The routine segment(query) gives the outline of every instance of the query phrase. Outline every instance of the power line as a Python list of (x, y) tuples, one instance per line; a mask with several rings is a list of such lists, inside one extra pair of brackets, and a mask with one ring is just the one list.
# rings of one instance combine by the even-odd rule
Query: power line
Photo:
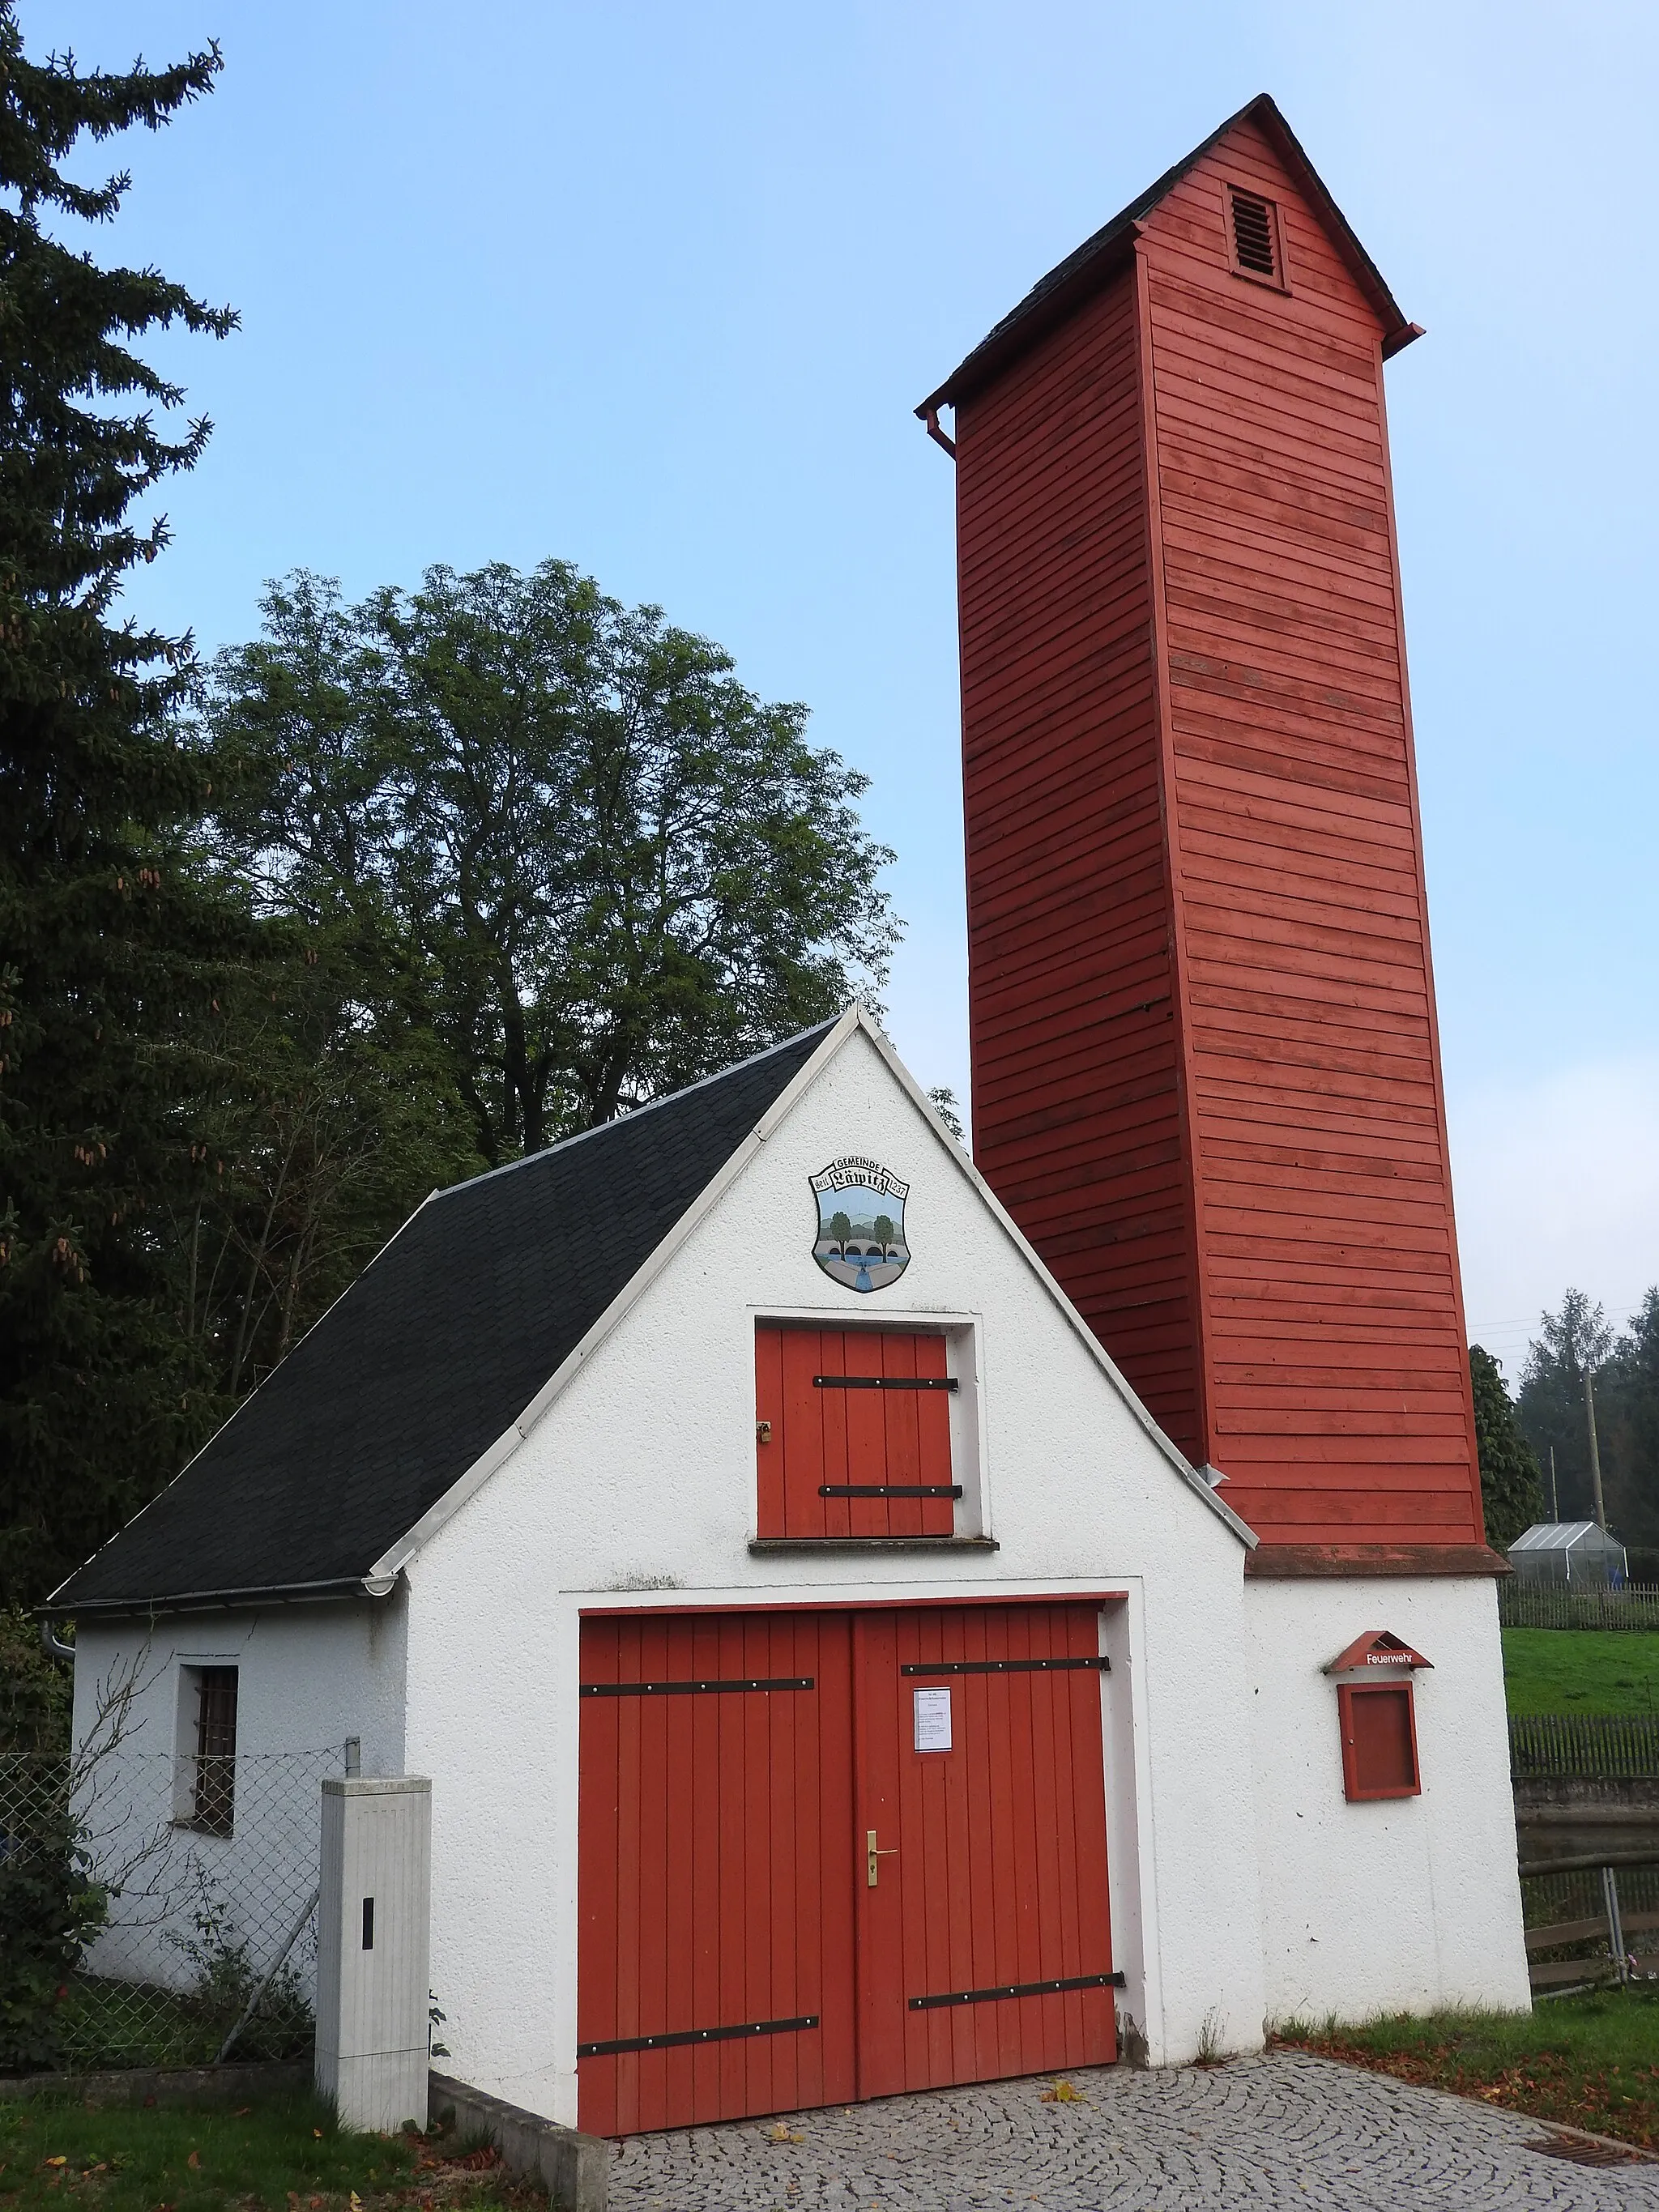
[[(1541, 1313), (1526, 1316), (1490, 1318), (1488, 1325), (1496, 1328), (1535, 1328), (1540, 1325), (1542, 1316)], [(1646, 1302), (1644, 1297), (1631, 1307), (1615, 1307), (1610, 1310), (1604, 1308), (1608, 1318), (1615, 1320), (1632, 1318)]]

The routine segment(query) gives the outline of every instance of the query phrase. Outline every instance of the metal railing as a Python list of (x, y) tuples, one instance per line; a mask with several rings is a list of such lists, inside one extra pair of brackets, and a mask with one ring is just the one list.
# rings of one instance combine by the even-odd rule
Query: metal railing
[(1534, 1995), (1559, 1994), (1601, 1984), (1659, 1982), (1659, 1861), (1627, 1852), (1521, 1865), (1525, 1942)]
[(1659, 1585), (1632, 1584), (1619, 1589), (1528, 1583), (1516, 1576), (1503, 1577), (1497, 1586), (1500, 1625), (1508, 1627), (1644, 1631), (1659, 1633)]

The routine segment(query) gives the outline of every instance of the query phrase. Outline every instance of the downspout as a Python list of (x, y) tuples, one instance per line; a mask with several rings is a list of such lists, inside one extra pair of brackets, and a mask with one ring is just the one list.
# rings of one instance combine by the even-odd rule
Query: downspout
[(50, 1618), (42, 1619), (40, 1631), (42, 1645), (47, 1654), (54, 1658), (73, 1662), (76, 1656), (76, 1646), (72, 1644), (66, 1644), (57, 1636)]
[(939, 424), (938, 406), (929, 404), (921, 411), (927, 434), (954, 459), (957, 453), (956, 441)]

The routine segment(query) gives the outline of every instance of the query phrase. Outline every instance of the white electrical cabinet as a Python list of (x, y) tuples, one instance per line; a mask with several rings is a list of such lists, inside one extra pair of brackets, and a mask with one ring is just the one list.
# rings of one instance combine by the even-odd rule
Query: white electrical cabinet
[(424, 2124), (428, 2111), (431, 1783), (422, 1778), (366, 1778), (349, 1777), (323, 1781), (315, 2073), (319, 2089), (334, 2100), (343, 2126), (391, 2132), (411, 2119)]

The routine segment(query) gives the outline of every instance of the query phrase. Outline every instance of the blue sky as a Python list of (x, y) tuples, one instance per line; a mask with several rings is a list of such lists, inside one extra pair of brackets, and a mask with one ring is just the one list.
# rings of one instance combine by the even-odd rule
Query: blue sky
[(137, 186), (118, 229), (95, 241), (240, 307), (240, 336), (160, 350), (218, 428), (198, 473), (167, 495), (178, 542), (134, 592), (136, 611), (213, 645), (252, 634), (261, 580), (301, 563), (340, 576), (349, 592), (416, 580), (423, 565), (562, 556), (729, 647), (747, 683), (813, 708), (815, 736), (870, 773), (869, 825), (901, 853), (890, 886), (910, 928), (889, 996), (895, 1041), (921, 1079), (967, 1091), (951, 471), (911, 407), (1041, 273), (1255, 91), (1272, 91), (1425, 339), (1390, 368), (1389, 399), (1440, 1003), (1470, 1326), (1515, 1368), (1539, 1306), (1575, 1279), (1622, 1316), (1659, 1273), (1659, 762), (1654, 726), (1656, 232), (1650, 151), (1659, 95), (1659, 11), (1638, 5), (1436, 4), (1009, 4), (672, 5), (286, 0), (281, 8), (188, 0), (22, 0), (30, 46), (71, 44), (83, 65), (163, 60), (217, 34), (228, 64), (216, 96), (127, 155)]

